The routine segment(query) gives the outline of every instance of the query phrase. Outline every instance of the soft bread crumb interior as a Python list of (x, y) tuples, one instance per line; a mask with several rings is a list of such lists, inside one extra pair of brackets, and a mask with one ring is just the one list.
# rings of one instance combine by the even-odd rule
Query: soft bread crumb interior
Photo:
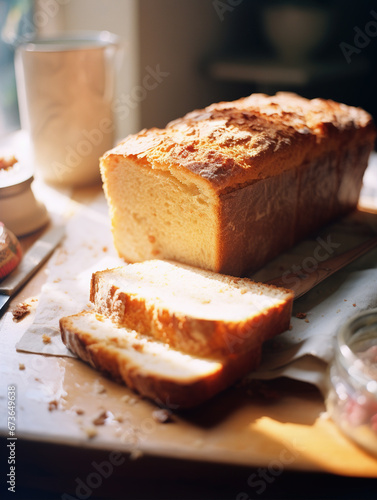
[[(180, 260), (197, 267), (216, 268), (218, 251), (213, 242), (217, 241), (216, 233), (218, 229), (216, 199), (203, 189), (183, 177), (179, 179), (167, 170), (151, 169), (143, 168), (126, 159), (120, 161), (109, 156), (102, 165), (105, 191), (110, 204), (114, 243), (119, 254), (128, 261), (135, 262), (157, 258)], [(191, 233), (196, 238), (188, 238)]]
[[(103, 286), (107, 289), (112, 285), (132, 296), (138, 296), (145, 300), (153, 309), (154, 305), (188, 316), (209, 320), (226, 321), (243, 321), (268, 309), (284, 303), (288, 296), (284, 291), (242, 279), (233, 280), (229, 277), (191, 268), (170, 262), (155, 260), (140, 263), (105, 271), (105, 278), (102, 284), (100, 279), (97, 287)], [(106, 296), (106, 292), (99, 294)]]
[(147, 376), (158, 377), (175, 381), (190, 382), (194, 379), (213, 374), (222, 369), (222, 359), (218, 360), (199, 358), (183, 353), (172, 348), (169, 345), (129, 329), (115, 326), (110, 320), (93, 313), (87, 312), (65, 318), (62, 326), (76, 335), (82, 334), (87, 345), (99, 344), (116, 348), (120, 357), (124, 359), (125, 364), (134, 366), (137, 370)]

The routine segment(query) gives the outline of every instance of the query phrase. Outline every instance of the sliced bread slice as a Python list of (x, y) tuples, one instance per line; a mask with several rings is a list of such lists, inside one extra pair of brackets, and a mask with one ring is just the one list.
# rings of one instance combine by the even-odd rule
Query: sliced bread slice
[(123, 382), (129, 387), (142, 395), (151, 399), (161, 406), (165, 406), (175, 409), (188, 408), (200, 404), (231, 385), (258, 365), (261, 349), (239, 355), (206, 359), (202, 357), (195, 357), (175, 350), (167, 344), (123, 327), (116, 326), (108, 319), (99, 314), (87, 311), (75, 315), (61, 318), (60, 325), (62, 339), (65, 345), (80, 358), (117, 381)]
[(163, 341), (183, 352), (201, 356), (213, 356), (235, 354), (259, 348), (264, 341), (286, 330), (289, 326), (294, 295), (292, 291), (244, 279), (231, 277), (173, 262), (158, 260), (150, 260), (92, 274), (90, 297), (95, 306), (96, 311), (110, 318), (115, 324), (124, 326)]

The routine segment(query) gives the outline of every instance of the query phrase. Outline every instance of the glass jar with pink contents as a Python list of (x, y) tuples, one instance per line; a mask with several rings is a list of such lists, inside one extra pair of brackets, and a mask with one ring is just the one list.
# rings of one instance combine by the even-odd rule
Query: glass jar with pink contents
[(350, 319), (339, 331), (336, 338), (334, 359), (329, 371), (329, 389), (326, 403), (328, 411), (331, 417), (345, 434), (369, 452), (377, 455), (377, 309), (373, 309), (362, 312)]

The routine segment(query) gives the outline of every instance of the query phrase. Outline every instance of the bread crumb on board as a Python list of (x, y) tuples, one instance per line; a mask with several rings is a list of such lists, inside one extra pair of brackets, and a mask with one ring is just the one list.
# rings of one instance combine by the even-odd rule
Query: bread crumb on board
[(51, 400), (48, 404), (48, 410), (51, 412), (58, 409), (58, 402), (55, 398), (55, 400)]
[(165, 409), (157, 409), (152, 412), (152, 416), (155, 421), (161, 423), (168, 423), (173, 421), (172, 417), (172, 413), (169, 410)]
[(305, 319), (307, 317), (307, 313), (302, 312), (298, 312), (296, 315), (296, 318), (301, 319)]
[(45, 334), (44, 335), (43, 333), (42, 338), (44, 344), (48, 344), (51, 343), (51, 337), (49, 335)]
[(23, 363), (19, 363), (19, 370), (25, 370), (25, 364)]
[(36, 298), (31, 298), (29, 299), (19, 303), (14, 307), (12, 311), (13, 319), (15, 321), (20, 321), (25, 318), (24, 317), (30, 313), (33, 307), (33, 306), (38, 299)]
[(104, 425), (106, 420), (108, 416), (107, 411), (103, 410), (97, 417), (92, 420), (93, 425), (98, 426)]

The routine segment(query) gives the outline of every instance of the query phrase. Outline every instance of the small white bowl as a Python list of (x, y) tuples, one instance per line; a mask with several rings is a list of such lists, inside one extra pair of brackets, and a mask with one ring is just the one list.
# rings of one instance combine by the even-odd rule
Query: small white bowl
[(23, 236), (33, 232), (41, 228), (50, 220), (45, 206), (35, 198), (31, 185), (34, 179), (33, 175), (31, 171), (16, 164), (16, 165), (6, 170), (0, 171), (0, 221), (17, 236)]

